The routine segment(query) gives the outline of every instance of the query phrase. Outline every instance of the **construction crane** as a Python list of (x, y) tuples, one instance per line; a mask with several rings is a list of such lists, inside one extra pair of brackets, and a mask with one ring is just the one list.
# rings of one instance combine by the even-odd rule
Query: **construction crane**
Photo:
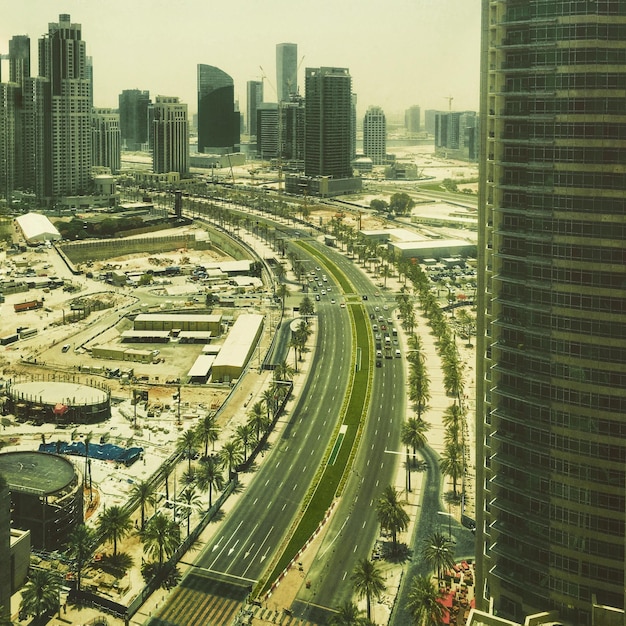
[[(296, 71), (296, 77), (298, 73), (303, 62), (305, 58), (305, 55), (303, 55), (300, 60), (297, 66)], [(287, 79), (287, 86), (289, 94), (293, 93), (292, 90), (292, 85), (293, 81), (289, 79)], [(297, 91), (294, 93), (298, 93)]]
[(443, 98), (448, 100), (449, 110), (450, 112), (452, 108), (452, 102), (454, 98), (453, 96), (447, 96)]
[(260, 69), (262, 73), (261, 78), (262, 84), (266, 79), (273, 92), (277, 99), (277, 96), (278, 98), (276, 89), (273, 84), (267, 76), (262, 66), (259, 66), (259, 70)]

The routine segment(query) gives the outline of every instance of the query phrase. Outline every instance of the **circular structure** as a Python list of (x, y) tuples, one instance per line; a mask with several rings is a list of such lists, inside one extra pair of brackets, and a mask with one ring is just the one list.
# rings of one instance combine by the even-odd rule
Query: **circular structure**
[(0, 474), (5, 478), (10, 490), (12, 526), (31, 531), (31, 544), (35, 547), (47, 550), (55, 550), (62, 546), (73, 529), (83, 521), (83, 500), (82, 477), (71, 462), (60, 456), (41, 452), (18, 452), (0, 453)]
[(64, 423), (90, 423), (102, 421), (110, 417), (110, 393), (108, 388), (91, 386), (72, 382), (44, 379), (23, 381), (11, 380), (7, 386), (7, 405), (9, 412), (13, 413), (18, 419), (27, 420), (32, 420), (39, 423), (47, 422)]

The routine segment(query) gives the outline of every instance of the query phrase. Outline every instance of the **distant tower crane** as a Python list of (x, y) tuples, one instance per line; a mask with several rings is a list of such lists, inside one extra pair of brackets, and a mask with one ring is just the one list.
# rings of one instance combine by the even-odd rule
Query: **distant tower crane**
[(447, 96), (443, 98), (448, 100), (449, 110), (450, 112), (452, 108), (452, 102), (454, 98), (453, 96)]

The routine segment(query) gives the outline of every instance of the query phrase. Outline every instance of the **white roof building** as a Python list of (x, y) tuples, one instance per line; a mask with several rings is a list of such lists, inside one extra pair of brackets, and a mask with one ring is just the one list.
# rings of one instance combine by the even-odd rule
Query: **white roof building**
[(30, 212), (15, 219), (26, 241), (31, 244), (52, 240), (60, 240), (61, 236), (59, 232), (45, 215)]

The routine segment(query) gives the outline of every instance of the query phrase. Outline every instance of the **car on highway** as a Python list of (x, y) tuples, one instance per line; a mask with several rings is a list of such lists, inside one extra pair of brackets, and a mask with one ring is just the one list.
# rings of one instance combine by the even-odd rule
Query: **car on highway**
[(378, 368), (382, 367), (382, 361), (380, 360), (376, 360), (376, 367)]
[(345, 306), (346, 306), (344, 302), (343, 301), (340, 305), (341, 308), (345, 308)]
[(335, 304), (336, 303), (335, 299), (331, 299), (331, 304)]
[(319, 294), (316, 294), (315, 299), (316, 301), (320, 301), (321, 299)]

